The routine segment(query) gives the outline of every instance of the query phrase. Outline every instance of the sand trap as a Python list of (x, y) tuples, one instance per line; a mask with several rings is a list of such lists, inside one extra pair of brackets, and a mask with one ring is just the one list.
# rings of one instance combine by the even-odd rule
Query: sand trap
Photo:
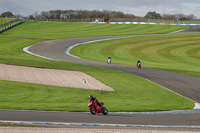
[(59, 70), (53, 69), (38, 68), (21, 66), (8, 65), (4, 64), (0, 64), (0, 80), (6, 80), (22, 82), (31, 83), (42, 84), (46, 85), (59, 86), (77, 88), (90, 89), (95, 90), (114, 91), (113, 88), (110, 87), (104, 84), (92, 77), (82, 72), (74, 71)]

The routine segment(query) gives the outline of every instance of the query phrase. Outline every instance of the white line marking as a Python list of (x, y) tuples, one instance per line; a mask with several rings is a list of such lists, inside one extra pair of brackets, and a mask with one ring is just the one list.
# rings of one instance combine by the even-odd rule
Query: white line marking
[[(90, 41), (81, 43), (75, 44), (67, 48), (66, 52), (64, 53), (66, 54), (73, 57), (81, 59), (80, 57), (70, 54), (70, 52), (74, 47), (84, 44), (95, 42), (107, 40), (116, 39), (120, 39), (118, 38), (110, 38), (108, 39), (103, 39)], [(122, 38), (123, 38), (123, 37), (122, 36)]]
[(25, 47), (24, 46), (23, 51), (29, 54), (39, 57), (51, 60), (55, 60), (57, 59), (50, 58), (36, 54), (33, 53), (28, 50), (30, 48), (35, 45), (30, 45), (32, 46)]
[(171, 31), (172, 35), (174, 33), (177, 33), (185, 30), (187, 29), (182, 29), (184, 30), (180, 30), (172, 32)]
[(200, 107), (200, 104), (199, 103), (195, 103), (195, 107), (192, 109), (198, 109), (199, 111)]

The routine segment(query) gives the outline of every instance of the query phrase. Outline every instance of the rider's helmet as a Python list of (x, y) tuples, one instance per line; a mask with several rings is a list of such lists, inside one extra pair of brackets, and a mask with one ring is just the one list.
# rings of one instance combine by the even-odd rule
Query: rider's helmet
[(91, 95), (89, 95), (89, 99), (92, 99), (94, 97)]

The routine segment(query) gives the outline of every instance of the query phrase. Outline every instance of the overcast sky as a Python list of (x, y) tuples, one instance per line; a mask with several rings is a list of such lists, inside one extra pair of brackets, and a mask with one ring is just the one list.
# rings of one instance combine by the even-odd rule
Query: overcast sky
[(128, 13), (133, 14), (137, 16), (145, 16), (147, 12), (152, 11), (156, 11), (157, 13), (164, 14), (176, 14), (181, 13), (187, 15), (192, 14), (198, 18), (200, 18), (200, 0), (0, 0), (0, 14), (6, 11), (10, 11), (14, 14), (21, 14), (26, 16), (29, 15), (33, 14), (36, 12), (40, 13), (42, 11), (47, 11), (56, 9), (67, 10), (72, 9), (77, 10), (75, 9), (94, 10), (104, 10), (121, 11), (125, 13)]

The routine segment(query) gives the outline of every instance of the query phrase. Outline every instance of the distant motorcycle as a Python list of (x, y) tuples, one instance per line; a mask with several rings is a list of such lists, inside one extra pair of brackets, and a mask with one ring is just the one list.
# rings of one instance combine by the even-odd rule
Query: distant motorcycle
[(139, 63), (141, 62), (137, 63), (137, 68), (140, 69), (141, 69), (141, 63)]
[[(99, 113), (103, 113), (105, 115), (109, 114), (108, 113), (107, 109), (105, 107), (102, 107), (102, 110), (101, 107), (96, 103), (98, 102), (94, 102), (92, 99), (92, 101), (88, 103), (88, 106), (90, 109), (91, 114), (95, 115), (95, 114)], [(101, 102), (99, 103), (103, 106), (104, 104), (105, 103)]]

